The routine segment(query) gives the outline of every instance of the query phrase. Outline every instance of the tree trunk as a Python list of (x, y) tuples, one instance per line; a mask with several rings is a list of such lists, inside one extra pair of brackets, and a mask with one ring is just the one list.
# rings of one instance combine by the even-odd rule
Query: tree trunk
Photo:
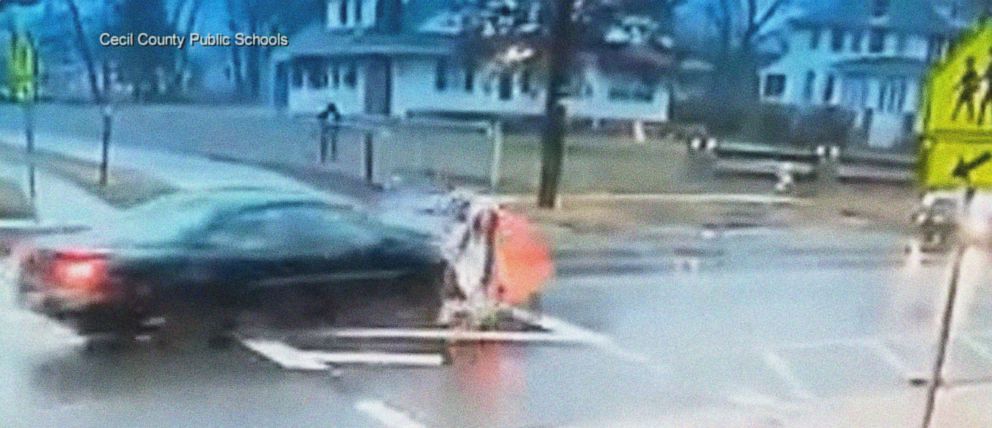
[[(250, 96), (252, 100), (257, 99), (260, 93), (261, 81), (261, 62), (260, 47), (245, 50), (247, 67), (246, 68), (247, 83)], [(249, 30), (250, 34), (255, 34), (258, 30), (258, 20), (252, 16), (249, 23)]]
[[(232, 43), (231, 48), (231, 75), (234, 81), (236, 94), (239, 99), (244, 99), (246, 94), (243, 70), (243, 53), (241, 47)], [(235, 8), (232, 0), (226, 0), (228, 12), (228, 27), (231, 35), (238, 33), (238, 27), (235, 18)]]
[(556, 7), (554, 21), (550, 35), (549, 72), (545, 111), (545, 123), (542, 139), (542, 162), (538, 203), (541, 208), (552, 208), (556, 206), (563, 167), (567, 113), (562, 103), (570, 60), (572, 46), (573, 30), (572, 19), (574, 4), (572, 0), (555, 1)]
[(77, 46), (84, 61), (86, 68), (92, 96), (95, 103), (102, 104), (104, 101), (99, 85), (94, 59), (87, 42), (86, 36), (83, 28), (78, 7), (75, 0), (66, 0), (72, 18), (73, 24), (77, 38)]

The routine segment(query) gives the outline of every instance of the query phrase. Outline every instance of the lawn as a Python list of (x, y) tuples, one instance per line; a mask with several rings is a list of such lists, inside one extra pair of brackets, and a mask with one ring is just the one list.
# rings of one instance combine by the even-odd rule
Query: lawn
[[(568, 193), (610, 192), (615, 193), (649, 193), (760, 192), (765, 189), (770, 190), (773, 184), (767, 179), (743, 177), (730, 180), (722, 179), (716, 180), (701, 163), (700, 159), (690, 156), (684, 144), (673, 140), (650, 140), (643, 144), (638, 144), (626, 137), (580, 134), (568, 137), (563, 169), (562, 190)], [(507, 193), (531, 192), (538, 187), (540, 168), (540, 145), (538, 136), (517, 134), (506, 137), (501, 165), (500, 191)]]
[(34, 211), (29, 199), (19, 184), (11, 180), (0, 178), (0, 220), (21, 219), (29, 219), (34, 217)]
[(99, 184), (99, 167), (97, 163), (71, 158), (54, 152), (40, 151), (28, 157), (18, 148), (0, 143), (0, 157), (26, 162), (31, 162), (42, 170), (74, 184), (117, 208), (127, 208), (177, 190), (168, 184), (134, 170), (125, 168), (111, 168), (108, 183), (105, 187)]

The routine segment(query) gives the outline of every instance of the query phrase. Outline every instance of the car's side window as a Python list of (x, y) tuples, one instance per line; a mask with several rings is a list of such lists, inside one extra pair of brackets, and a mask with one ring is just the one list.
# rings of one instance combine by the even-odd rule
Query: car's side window
[(208, 231), (205, 238), (208, 243), (214, 246), (247, 250), (278, 249), (292, 249), (298, 252), (313, 250), (325, 251), (335, 249), (345, 250), (373, 246), (381, 240), (381, 234), (353, 212), (318, 206), (281, 206), (248, 210), (235, 214), (220, 221)]
[(278, 222), (283, 241), (287, 244), (299, 249), (316, 248), (358, 248), (374, 245), (380, 238), (378, 232), (362, 223), (354, 213), (321, 207), (290, 207), (279, 211)]
[(207, 242), (215, 246), (248, 250), (261, 250), (272, 246), (273, 242), (272, 238), (273, 226), (272, 221), (274, 217), (273, 212), (266, 210), (253, 210), (242, 212), (223, 220), (209, 231), (205, 237)]

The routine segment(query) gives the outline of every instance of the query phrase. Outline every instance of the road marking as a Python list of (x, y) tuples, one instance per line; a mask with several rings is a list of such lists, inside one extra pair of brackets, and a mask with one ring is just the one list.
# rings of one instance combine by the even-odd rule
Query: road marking
[(970, 348), (977, 354), (981, 357), (992, 362), (992, 350), (991, 350), (983, 344), (976, 340), (967, 336), (963, 335), (958, 338), (964, 343), (964, 344)]
[(242, 339), (241, 343), (249, 349), (288, 370), (316, 371), (328, 369), (328, 365), (358, 364), (365, 365), (393, 365), (411, 367), (436, 367), (444, 364), (444, 357), (440, 354), (412, 353), (358, 352), (335, 352), (302, 350), (278, 341), (254, 339)]
[(325, 370), (329, 367), (324, 363), (303, 352), (298, 349), (277, 341), (255, 340), (250, 340), (244, 339), (239, 341), (249, 349), (288, 370), (303, 370), (308, 371)]
[(854, 347), (861, 346), (870, 347), (878, 343), (884, 338), (872, 336), (870, 337), (862, 337), (838, 339), (829, 339), (778, 345), (774, 345), (774, 349), (785, 350), (808, 350), (826, 347)]
[(402, 329), (380, 328), (351, 328), (347, 329), (337, 329), (324, 333), (318, 333), (319, 336), (327, 336), (335, 338), (364, 339), (400, 339), (423, 340), (440, 340), (454, 343), (461, 342), (502, 342), (535, 343), (584, 344), (590, 343), (590, 339), (586, 337), (552, 332), (514, 332), (492, 331), (473, 331), (450, 329)]
[(812, 400), (816, 398), (803, 384), (787, 362), (783, 358), (773, 351), (769, 350), (763, 354), (763, 359), (767, 366), (781, 378), (788, 386), (793, 394), (803, 400)]
[(404, 412), (394, 408), (385, 403), (380, 400), (361, 400), (354, 405), (355, 409), (389, 428), (426, 428), (426, 425), (418, 422)]
[[(808, 201), (799, 198), (761, 194), (673, 194), (624, 194), (602, 193), (590, 193), (586, 194), (565, 195), (560, 198), (562, 204), (573, 202), (620, 202), (627, 201), (699, 203), (724, 203), (810, 205)], [(505, 195), (496, 198), (498, 203), (507, 204), (529, 202), (533, 200), (533, 196), (527, 195)]]
[(914, 372), (903, 359), (898, 356), (887, 344), (881, 341), (877, 341), (867, 346), (873, 351), (885, 362), (901, 374), (905, 375), (908, 377)]
[(648, 355), (638, 352), (626, 350), (617, 344), (613, 338), (584, 328), (555, 317), (544, 314), (537, 314), (518, 308), (514, 308), (510, 311), (514, 318), (551, 331), (555, 331), (570, 337), (583, 338), (584, 342), (607, 354), (628, 362), (640, 364), (652, 372), (659, 375), (669, 374), (665, 367), (655, 364)]

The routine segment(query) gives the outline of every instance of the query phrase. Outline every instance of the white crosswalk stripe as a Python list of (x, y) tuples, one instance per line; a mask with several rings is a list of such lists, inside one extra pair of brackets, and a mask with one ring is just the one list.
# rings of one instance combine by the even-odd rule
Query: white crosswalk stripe
[[(927, 343), (918, 338), (904, 337), (862, 337), (770, 346), (763, 351), (764, 363), (790, 390), (791, 397), (781, 397), (785, 399), (803, 401), (812, 396), (822, 397), (841, 390), (847, 382), (851, 388), (868, 385), (907, 385), (914, 381), (929, 378), (933, 355)], [(992, 332), (968, 332), (956, 335), (955, 346), (972, 350), (973, 361), (967, 362), (980, 368), (978, 372), (992, 374)], [(872, 378), (825, 379), (819, 371), (828, 365), (850, 365), (847, 371), (861, 373)]]

